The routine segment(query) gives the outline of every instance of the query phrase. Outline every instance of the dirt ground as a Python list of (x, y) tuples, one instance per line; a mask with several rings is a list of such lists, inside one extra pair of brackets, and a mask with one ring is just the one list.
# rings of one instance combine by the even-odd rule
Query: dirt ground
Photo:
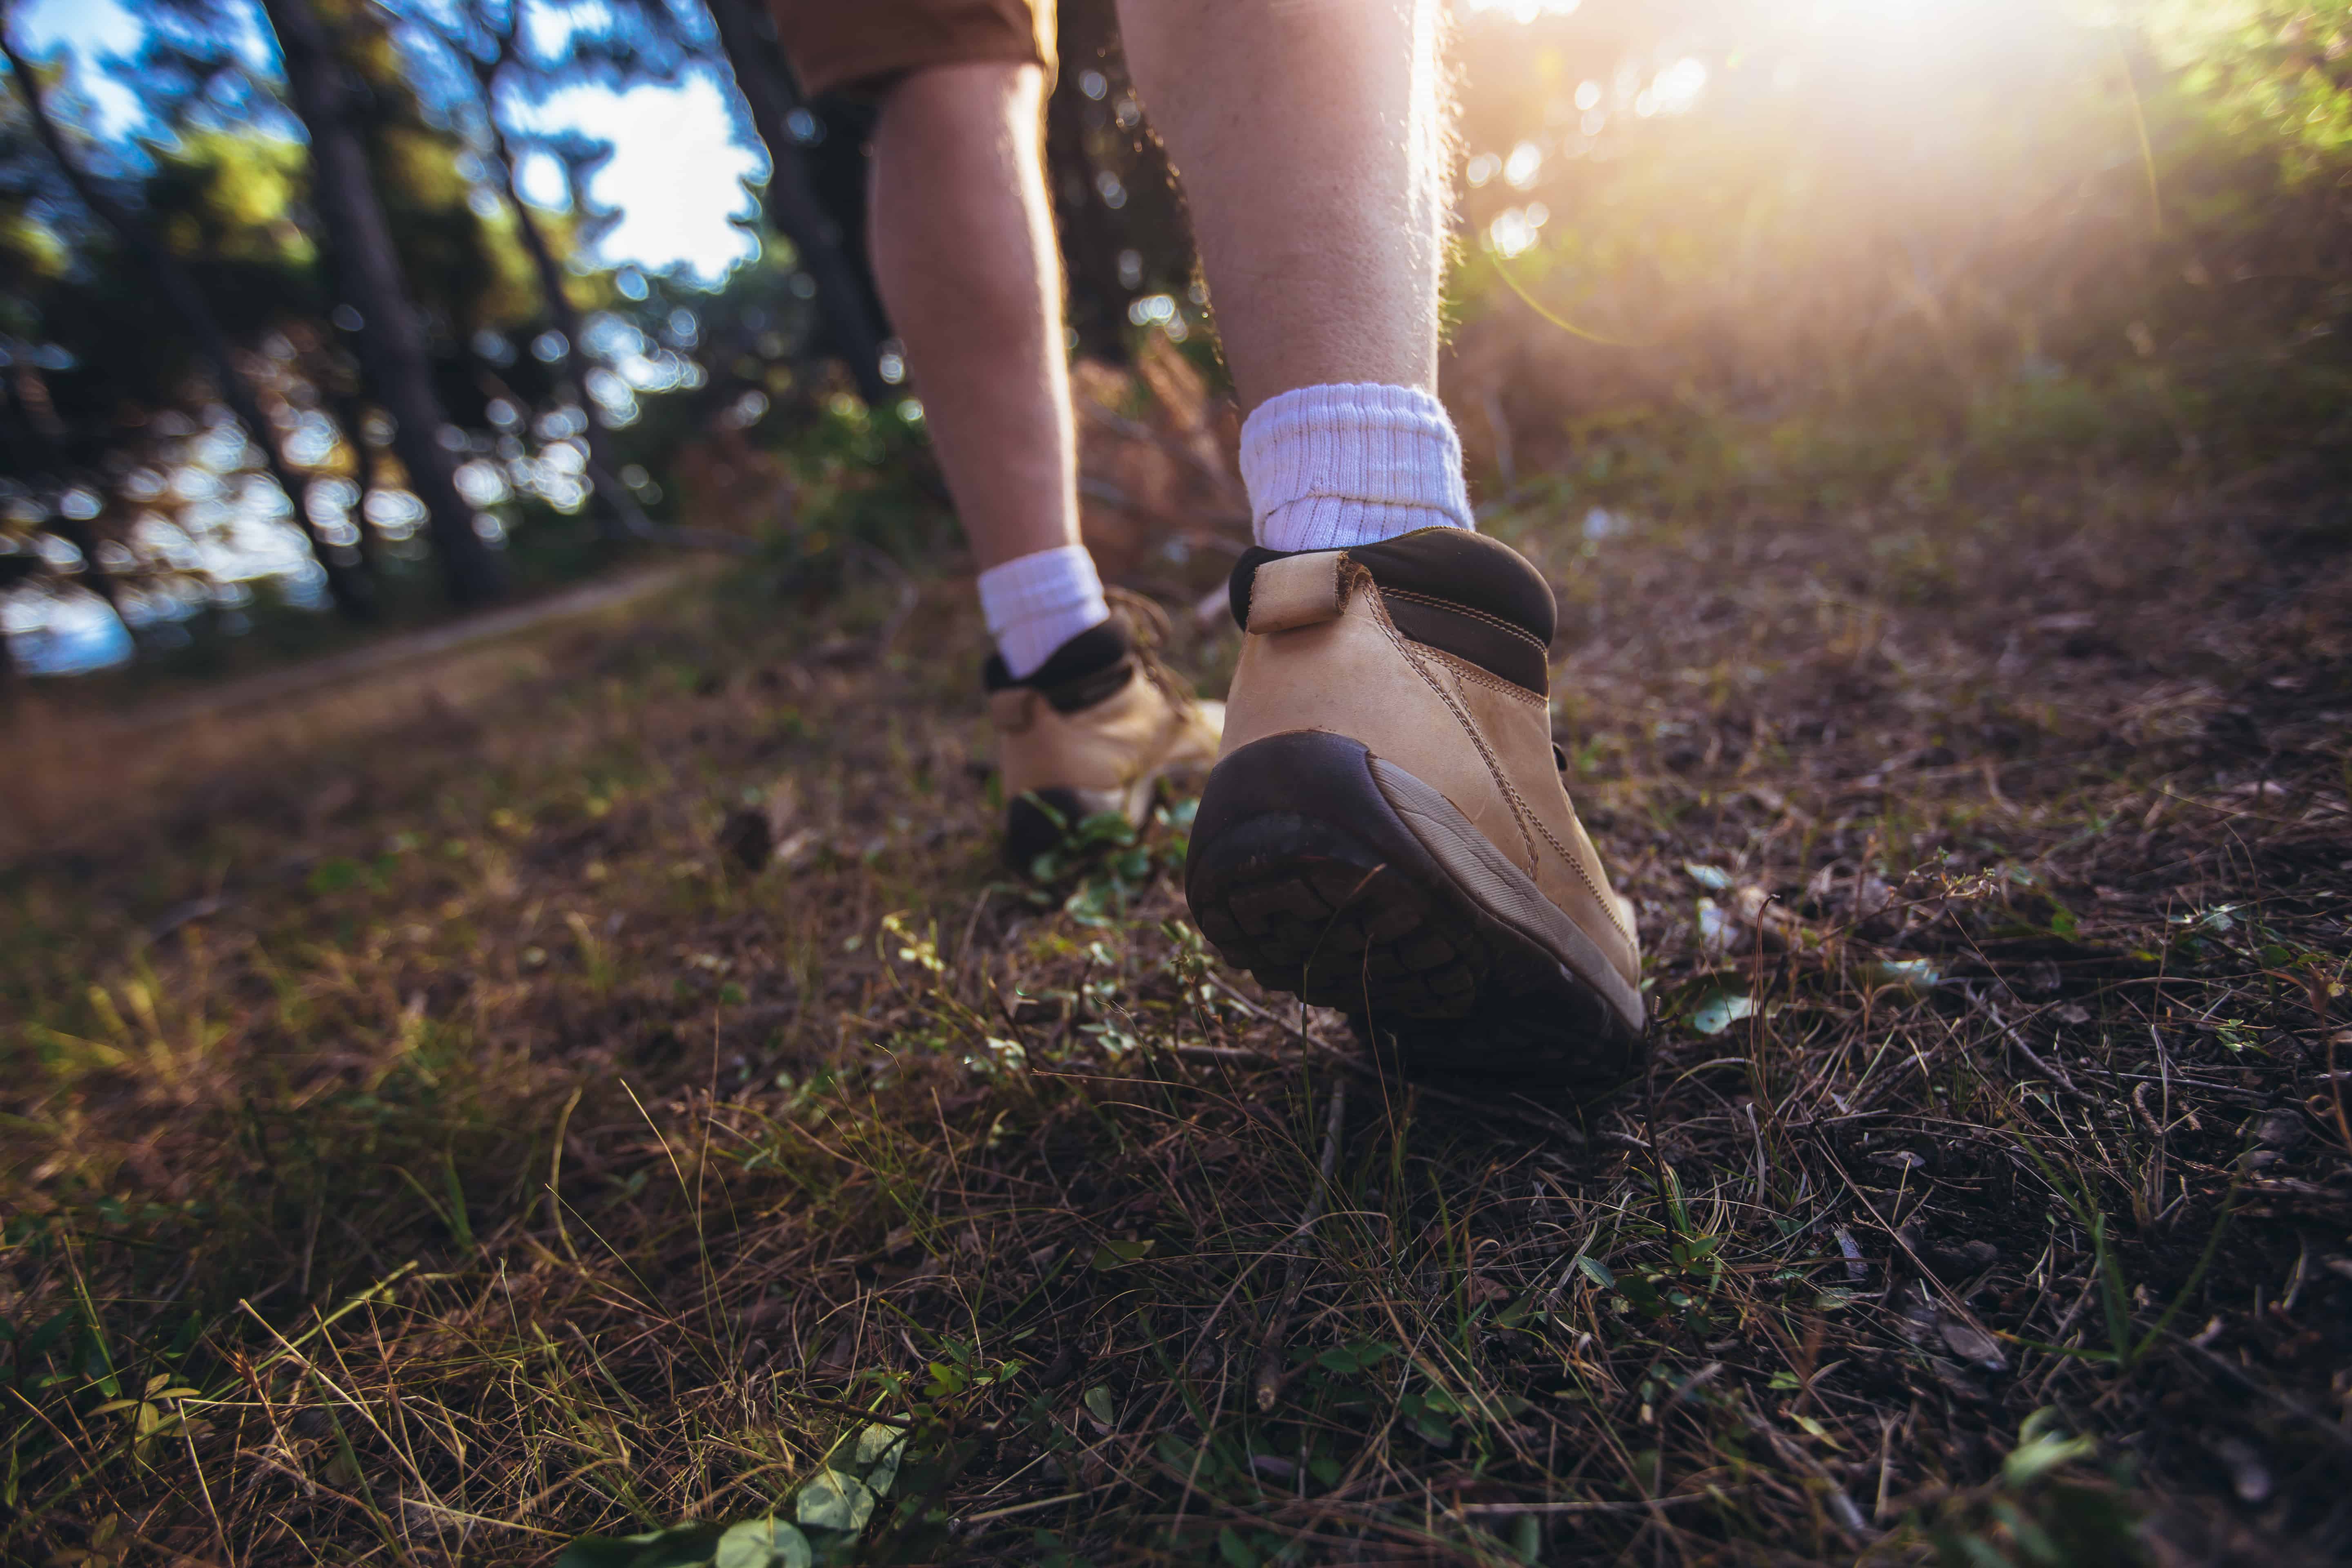
[[(1557, 727), (1589, 826), (1639, 909), (1655, 1026), (1649, 1079), (1581, 1106), (1384, 1081), (1357, 1059), (1343, 1020), (1265, 996), (1206, 952), (1181, 901), (1184, 801), (1139, 837), (1097, 833), (1031, 882), (999, 867), (967, 581), (781, 597), (764, 578), (687, 585), (623, 622), (543, 627), (488, 677), (224, 756), (0, 876), (0, 1559), (85, 1563), (550, 1563), (574, 1539), (778, 1516), (831, 1562), (2332, 1563), (2352, 1546), (2352, 551), (2324, 505), (2258, 486), (2183, 499), (2153, 481), (2066, 476), (2003, 492), (1832, 510), (1661, 516), (1532, 500), (1489, 516), (1559, 591)], [(1216, 689), (1234, 647), (1176, 605), (1173, 657)], [(572, 1552), (572, 1563), (709, 1561), (713, 1531)]]

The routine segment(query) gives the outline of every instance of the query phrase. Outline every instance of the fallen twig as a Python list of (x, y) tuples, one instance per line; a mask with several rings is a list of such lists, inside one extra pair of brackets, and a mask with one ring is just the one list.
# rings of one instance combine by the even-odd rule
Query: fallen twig
[(1617, 1501), (1570, 1501), (1475, 1503), (1458, 1505), (1456, 1511), (1466, 1516), (1618, 1514), (1642, 1512), (1698, 1501), (1725, 1500), (1745, 1492), (1748, 1488), (1734, 1486), (1652, 1499)]
[(2003, 1017), (1997, 1006), (1989, 1000), (1977, 996), (1978, 1005), (2001, 1032), (2010, 1045), (2046, 1079), (2069, 1094), (2087, 1103), (2099, 1103), (2095, 1099), (2079, 1089), (2063, 1068), (2044, 1059), (2025, 1041), (2021, 1031)]

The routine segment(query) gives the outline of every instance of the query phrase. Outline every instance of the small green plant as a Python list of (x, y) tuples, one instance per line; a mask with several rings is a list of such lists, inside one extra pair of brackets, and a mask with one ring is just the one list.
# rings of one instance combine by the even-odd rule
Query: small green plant
[(1157, 805), (1140, 828), (1117, 812), (1101, 812), (1071, 823), (1047, 803), (1030, 797), (1064, 832), (1059, 843), (1034, 858), (1027, 870), (1034, 885), (1023, 890), (1028, 901), (1042, 908), (1057, 905), (1077, 924), (1101, 930), (1119, 923), (1142, 890), (1162, 873), (1181, 873), (1198, 800), (1190, 799)]
[(1945, 1499), (1926, 1532), (1943, 1568), (2124, 1568), (2149, 1560), (2126, 1495), (2130, 1475), (2124, 1466), (2105, 1477), (2084, 1473), (2082, 1467), (2097, 1453), (2094, 1439), (2065, 1435), (2056, 1411), (2043, 1408), (2027, 1416), (1997, 1479), (1990, 1484)]
[(2219, 1249), (2231, 1218), (2244, 1173), (2242, 1159), (2233, 1171), (2200, 1257), (2173, 1299), (2144, 1333), (2135, 1336), (2132, 1324), (2133, 1289), (2127, 1285), (2110, 1230), (2109, 1217), (2087, 1189), (2065, 1179), (2032, 1142), (2021, 1136), (2017, 1140), (2091, 1241), (2095, 1276), (2104, 1311), (2108, 1344), (2095, 1350), (2049, 1344), (2011, 1334), (2001, 1335), (2016, 1343), (2049, 1353), (2107, 1363), (2127, 1373), (2144, 1360), (2201, 1283)]
[(905, 1426), (876, 1422), (845, 1436), (792, 1498), (792, 1521), (774, 1512), (725, 1525), (690, 1521), (661, 1531), (624, 1537), (585, 1536), (575, 1541), (557, 1558), (557, 1568), (810, 1568), (815, 1561), (835, 1561), (864, 1532), (898, 1482), (908, 1436)]

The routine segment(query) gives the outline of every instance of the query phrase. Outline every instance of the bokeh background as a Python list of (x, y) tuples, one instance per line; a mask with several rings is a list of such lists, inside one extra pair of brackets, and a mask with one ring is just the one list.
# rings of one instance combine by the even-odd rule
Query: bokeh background
[[(861, 262), (862, 108), (799, 95), (754, 0), (13, 0), (0, 130), (0, 615), (11, 700), (81, 704), (286, 661), (677, 547), (731, 551), (785, 586), (821, 588), (861, 560), (953, 562), (958, 547), (908, 376)], [(2242, 475), (2324, 489), (2346, 452), (2347, 172), (2352, 172), (2352, 6), (2276, 0), (2078, 5), (2003, 0), (1459, 0), (1456, 46), (1461, 212), (1445, 384), (1484, 500), (1556, 501), (1568, 525), (1606, 531), (1623, 507), (1734, 510), (1784, 500), (1832, 506), (2067, 466), (2131, 464), (2207, 486)], [(1177, 195), (1121, 67), (1110, 0), (1069, 0), (1048, 131), (1086, 419), (1087, 531), (1115, 574), (1152, 588), (1202, 590), (1244, 529), (1209, 311)]]
[[(1459, 211), (1444, 374), (1485, 527), (1540, 570), (1559, 605), (1550, 720), (1579, 813), (1638, 917), (1657, 1069), (1636, 1091), (1575, 1104), (1370, 1076), (1346, 1024), (1213, 962), (1181, 889), (1193, 803), (1171, 794), (1139, 833), (1097, 818), (1017, 879), (1000, 864), (1003, 784), (973, 678), (987, 640), (909, 370), (859, 266), (862, 110), (797, 94), (752, 0), (0, 0), (0, 1565), (702, 1563), (1970, 1564), (1974, 1568), (2339, 1568), (2351, 1559), (2352, 563), (2346, 391), (2348, 1), (1464, 0), (1454, 16)], [(1166, 607), (1165, 667), (1217, 691), (1236, 654), (1221, 581), (1247, 534), (1212, 310), (1104, 0), (1069, 0), (1047, 135), (1068, 273), (1085, 529), (1111, 578)], [(903, 1474), (866, 1444), (866, 1414), (914, 1422)]]

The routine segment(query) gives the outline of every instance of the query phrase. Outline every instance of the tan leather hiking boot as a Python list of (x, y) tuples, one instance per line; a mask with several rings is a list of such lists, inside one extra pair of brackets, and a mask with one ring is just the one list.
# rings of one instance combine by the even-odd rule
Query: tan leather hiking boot
[(1564, 787), (1565, 759), (1552, 742), (1547, 690), (1555, 602), (1541, 576), (1509, 547), (1465, 530), (1428, 529), (1370, 546), (1288, 554), (1253, 549), (1232, 575), (1233, 612), (1246, 632), (1219, 758), (1191, 837), (1186, 885), (1196, 924), (1229, 962), (1252, 970), (1262, 983), (1348, 1012), (1382, 1051), (1411, 1070), (1594, 1086), (1622, 1081), (1641, 1062), (1644, 1014), (1631, 907), (1612, 890)]
[(1217, 755), (1223, 704), (1201, 700), (1155, 656), (1154, 647), (1163, 623), (1155, 606), (1123, 596), (1111, 619), (1066, 643), (1030, 678), (1014, 681), (1000, 658), (991, 657), (983, 675), (990, 716), (998, 738), (1001, 782), (1007, 805), (1006, 854), (1013, 865), (1024, 869), (1087, 816), (1114, 811), (1140, 826), (1160, 778), (1206, 772)]

